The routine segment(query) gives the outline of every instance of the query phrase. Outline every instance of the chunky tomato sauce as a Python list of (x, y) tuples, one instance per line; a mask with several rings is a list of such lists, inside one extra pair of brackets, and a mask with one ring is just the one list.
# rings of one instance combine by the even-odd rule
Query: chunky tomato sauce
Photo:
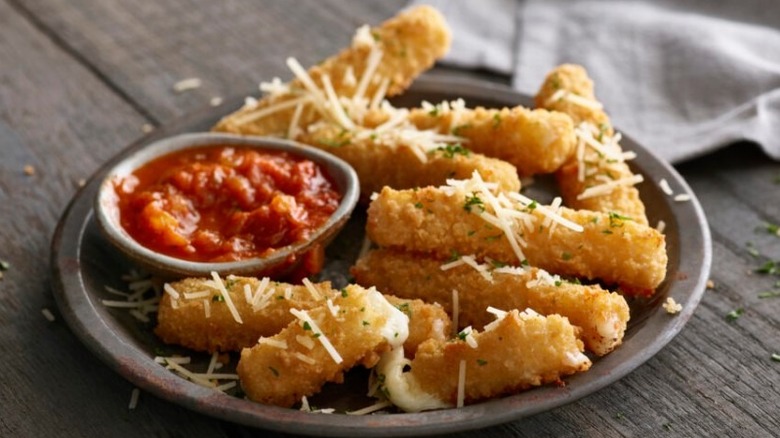
[(164, 254), (191, 261), (233, 261), (263, 256), (281, 247), (308, 239), (313, 230), (324, 224), (337, 208), (341, 197), (334, 184), (319, 166), (312, 161), (286, 153), (228, 146), (211, 146), (180, 151), (155, 159), (114, 184), (119, 199), (120, 221), (125, 230), (143, 246)]

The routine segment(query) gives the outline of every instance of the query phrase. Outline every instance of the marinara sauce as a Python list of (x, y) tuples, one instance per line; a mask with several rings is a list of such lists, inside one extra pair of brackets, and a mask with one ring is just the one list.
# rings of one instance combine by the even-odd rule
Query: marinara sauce
[(122, 227), (140, 244), (155, 251), (184, 260), (203, 262), (233, 261), (263, 256), (281, 247), (308, 239), (313, 231), (325, 223), (337, 208), (341, 197), (331, 180), (317, 164), (307, 159), (282, 152), (230, 146), (209, 146), (174, 152), (151, 161), (115, 183)]

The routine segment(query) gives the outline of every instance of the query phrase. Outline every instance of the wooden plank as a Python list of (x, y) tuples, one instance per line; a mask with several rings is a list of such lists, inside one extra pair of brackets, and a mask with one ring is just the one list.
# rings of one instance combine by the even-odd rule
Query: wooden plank
[[(132, 386), (99, 361), (83, 347), (60, 319), (50, 323), (42, 314), (44, 307), (58, 316), (50, 291), (48, 276), (49, 241), (58, 217), (77, 188), (77, 181), (90, 175), (96, 167), (125, 145), (141, 135), (140, 127), (146, 120), (97, 78), (5, 2), (0, 2), (0, 175), (0, 243), (0, 258), (11, 264), (0, 282), (0, 338), (4, 369), (0, 377), (0, 436), (58, 437), (63, 436), (153, 436), (176, 430), (183, 435), (202, 433), (223, 436), (219, 423), (151, 397), (143, 396), (136, 411), (127, 410)], [(22, 169), (26, 163), (34, 167), (36, 173), (27, 176)]]
[[(402, 0), (377, 2), (321, 1), (309, 0), (296, 2), (294, 7), (288, 2), (239, 0), (227, 2), (194, 1), (144, 2), (107, 2), (92, 0), (65, 3), (48, 0), (37, 0), (17, 3), (45, 27), (64, 40), (117, 88), (150, 112), (155, 119), (164, 123), (207, 106), (213, 97), (258, 94), (257, 83), (278, 76), (285, 79), (292, 77), (284, 62), (287, 57), (294, 55), (304, 66), (314, 64), (349, 44), (355, 29), (364, 23), (375, 24), (395, 14), (406, 2)], [(177, 81), (192, 77), (202, 79), (201, 88), (177, 94), (172, 88)]]

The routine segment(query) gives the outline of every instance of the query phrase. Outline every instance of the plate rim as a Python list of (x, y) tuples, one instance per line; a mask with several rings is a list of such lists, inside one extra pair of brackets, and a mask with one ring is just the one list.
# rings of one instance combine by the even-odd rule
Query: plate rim
[[(86, 289), (79, 264), (83, 234), (94, 214), (91, 202), (104, 173), (125, 156), (164, 136), (178, 133), (199, 121), (213, 118), (243, 101), (242, 97), (229, 100), (222, 107), (208, 108), (181, 119), (128, 145), (101, 166), (74, 196), (63, 213), (52, 238), (50, 266), (54, 298), (66, 323), (83, 344), (104, 363), (138, 387), (159, 397), (203, 414), (253, 427), (290, 433), (326, 436), (417, 436), (478, 429), (516, 420), (567, 404), (604, 388), (629, 374), (656, 354), (676, 336), (692, 316), (705, 290), (711, 267), (712, 252), (710, 232), (703, 210), (689, 185), (669, 163), (625, 135), (622, 142), (631, 144), (639, 156), (651, 157), (639, 166), (642, 171), (652, 174), (660, 172), (684, 193), (691, 195), (690, 202), (675, 203), (669, 198), (669, 209), (699, 226), (679, 236), (679, 272), (698, 266), (684, 281), (687, 294), (682, 312), (672, 317), (658, 307), (642, 324), (663, 325), (663, 330), (638, 352), (629, 356), (630, 361), (621, 361), (625, 345), (600, 359), (589, 372), (567, 377), (565, 387), (545, 386), (517, 394), (455, 409), (386, 415), (353, 416), (341, 415), (319, 415), (255, 403), (201, 387), (180, 377), (161, 367), (136, 369), (134, 360), (144, 359), (150, 362), (147, 354), (114, 334), (97, 310)], [(528, 101), (529, 97), (502, 84), (442, 75), (423, 75), (414, 82), (407, 93), (435, 93), (453, 95), (452, 89), (465, 98), (484, 98), (511, 105)], [(631, 340), (649, 338), (647, 330), (639, 329)], [(680, 282), (675, 278), (668, 278), (670, 295)], [(700, 257), (683, 258), (683, 250), (700, 252)], [(611, 370), (600, 375), (598, 364)], [(117, 343), (111, 349), (108, 342)]]

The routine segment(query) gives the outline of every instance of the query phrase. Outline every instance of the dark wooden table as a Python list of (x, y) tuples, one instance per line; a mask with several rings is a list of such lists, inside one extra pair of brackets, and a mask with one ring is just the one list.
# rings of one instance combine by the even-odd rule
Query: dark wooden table
[[(208, 107), (212, 98), (256, 94), (256, 83), (274, 76), (288, 77), (283, 60), (292, 54), (307, 66), (347, 45), (355, 28), (364, 23), (375, 24), (395, 13), (405, 1), (303, 1), (299, 2), (231, 0), (214, 2), (201, 0), (160, 2), (79, 0), (0, 0), (0, 259), (8, 263), (0, 283), (0, 431), (3, 437), (280, 436), (203, 416), (143, 393), (136, 410), (127, 409), (133, 386), (96, 359), (60, 319), (50, 288), (49, 249), (53, 228), (82, 181), (119, 150), (144, 135), (145, 128), (164, 126), (187, 114)], [(771, 356), (780, 352), (780, 298), (760, 298), (759, 292), (777, 289), (780, 276), (753, 272), (767, 261), (780, 259), (780, 237), (767, 231), (767, 224), (780, 224), (780, 164), (770, 161), (756, 146), (744, 143), (677, 167), (697, 193), (709, 218), (713, 239), (714, 263), (711, 278), (714, 283), (686, 328), (659, 354), (618, 383), (574, 403), (527, 419), (481, 431), (483, 436), (777, 436), (780, 432), (780, 363)], [(202, 79), (201, 88), (184, 93), (173, 92), (173, 83), (190, 76)], [(745, 309), (740, 318), (729, 322), (726, 315), (736, 309)], [(57, 319), (49, 323), (42, 310), (49, 309)]]

